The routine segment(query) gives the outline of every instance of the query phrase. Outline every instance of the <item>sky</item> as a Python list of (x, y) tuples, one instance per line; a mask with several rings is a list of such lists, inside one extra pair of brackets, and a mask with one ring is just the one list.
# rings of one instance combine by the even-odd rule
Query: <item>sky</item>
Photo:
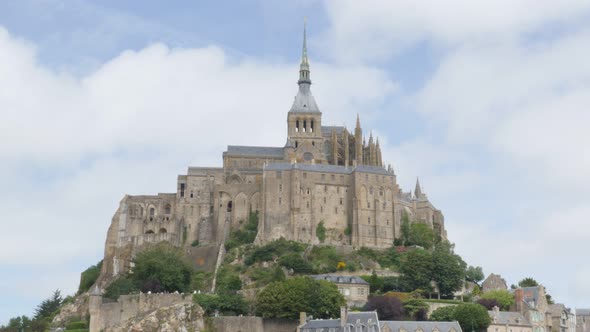
[(412, 190), (417, 176), (432, 203), (443, 211), (449, 237), (468, 264), (484, 267), (484, 272), (501, 274), (510, 285), (531, 276), (546, 286), (553, 298), (569, 307), (590, 307), (590, 261), (588, 257), (590, 238), (590, 110), (590, 2), (569, 0), (419, 1), (318, 1), (138, 1), (25, 0), (0, 2), (0, 209), (3, 213), (0, 247), (0, 325), (13, 316), (33, 313), (35, 306), (57, 289), (72, 295), (77, 289), (80, 272), (101, 260), (107, 229), (123, 195), (175, 192), (177, 175), (185, 172), (188, 166), (221, 166), (223, 149), (229, 144), (282, 146), (286, 139), (286, 115), (296, 93), (303, 21), (307, 17), (308, 49), (311, 65), (312, 90), (323, 115), (323, 124), (353, 126), (358, 113), (364, 130), (380, 138), (384, 161), (392, 164), (403, 191)]

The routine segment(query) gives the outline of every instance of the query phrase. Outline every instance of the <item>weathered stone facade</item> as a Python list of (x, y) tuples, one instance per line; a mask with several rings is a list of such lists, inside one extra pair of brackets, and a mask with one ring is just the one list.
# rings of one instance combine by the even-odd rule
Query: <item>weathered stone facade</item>
[(441, 238), (446, 238), (443, 214), (431, 204), (417, 182), (414, 194), (402, 191), (398, 185), (393, 168), (384, 166), (378, 139), (370, 135), (367, 144), (358, 116), (354, 133), (342, 126), (322, 126), (322, 115), (310, 90), (311, 82), (305, 40), (299, 76), (299, 90), (287, 117), (287, 137), (285, 146), (273, 147), (229, 146), (223, 154), (223, 168), (189, 167), (187, 173), (178, 176), (176, 192), (151, 196), (125, 196), (114, 216), (107, 237), (104, 262), (99, 285), (108, 281), (118, 274), (129, 269), (132, 257), (146, 244), (165, 241), (192, 251), (196, 264), (209, 268), (218, 256), (216, 250), (232, 230), (238, 229), (247, 219), (250, 212), (259, 211), (259, 229), (256, 242), (260, 244), (280, 238), (316, 244), (322, 243), (315, 232), (321, 222), (327, 231), (323, 243), (340, 246), (383, 248), (391, 247), (395, 238), (399, 238), (402, 215), (407, 213), (412, 222), (427, 223)]

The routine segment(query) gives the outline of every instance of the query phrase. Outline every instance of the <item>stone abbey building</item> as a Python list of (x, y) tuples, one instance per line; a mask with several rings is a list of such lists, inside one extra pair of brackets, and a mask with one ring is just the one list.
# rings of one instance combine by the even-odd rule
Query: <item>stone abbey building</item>
[[(412, 221), (426, 223), (442, 238), (446, 238), (443, 214), (431, 204), (417, 182), (414, 192), (403, 192), (398, 185), (392, 167), (383, 164), (379, 141), (370, 136), (366, 142), (358, 115), (354, 132), (340, 126), (325, 126), (322, 122), (322, 114), (311, 92), (311, 78), (304, 31), (303, 48), (298, 81), (299, 90), (287, 115), (286, 145), (277, 147), (229, 146), (223, 154), (223, 167), (189, 167), (187, 174), (179, 175), (175, 193), (160, 194), (153, 196), (125, 196), (113, 218), (107, 238), (103, 271), (112, 276), (128, 268), (135, 250), (145, 244), (164, 241), (193, 250), (196, 243), (201, 248), (219, 248), (231, 231), (240, 228), (251, 212), (258, 211), (259, 224), (256, 242), (260, 244), (281, 238), (320, 245), (316, 231), (321, 222), (325, 228), (326, 237), (323, 243), (340, 246), (383, 248), (392, 246), (394, 239), (399, 237), (402, 215), (406, 212)], [(203, 254), (201, 260), (216, 260), (218, 249)]]

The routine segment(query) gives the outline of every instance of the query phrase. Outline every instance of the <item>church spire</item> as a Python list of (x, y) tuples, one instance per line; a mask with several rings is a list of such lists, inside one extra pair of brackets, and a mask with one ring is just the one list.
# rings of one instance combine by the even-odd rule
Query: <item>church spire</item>
[(422, 192), (421, 187), (419, 182), (419, 178), (417, 178), (416, 184), (414, 192), (414, 194), (416, 198), (420, 198), (422, 196)]
[(298, 83), (301, 87), (305, 83), (309, 89), (309, 84), (311, 84), (310, 75), (309, 61), (307, 53), (307, 49), (306, 26), (306, 19), (304, 20), (303, 39), (303, 43), (301, 60), (299, 74), (299, 78)]

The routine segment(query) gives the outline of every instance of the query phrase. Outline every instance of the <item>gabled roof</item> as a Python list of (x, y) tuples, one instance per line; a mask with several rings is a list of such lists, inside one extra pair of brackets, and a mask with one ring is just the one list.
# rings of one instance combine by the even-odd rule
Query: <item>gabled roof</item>
[(321, 131), (323, 136), (330, 136), (332, 133), (332, 131), (335, 131), (337, 135), (339, 135), (340, 136), (343, 132), (345, 128), (342, 126), (321, 126)]
[[(369, 326), (375, 326), (375, 332), (379, 331), (379, 321), (376, 311), (370, 312), (349, 312), (347, 315), (346, 326), (356, 327), (358, 325), (364, 326), (363, 331), (367, 331)], [(324, 329), (325, 332), (327, 328), (333, 328), (339, 332), (343, 332), (340, 319), (326, 319), (324, 320), (321, 319), (317, 320), (311, 320), (300, 326), (300, 330), (303, 331), (309, 330), (315, 332)], [(461, 332), (459, 329), (457, 332)], [(352, 331), (354, 331), (353, 327)], [(440, 331), (444, 332), (448, 331)]]
[(501, 325), (512, 325), (527, 326), (531, 326), (530, 322), (519, 312), (489, 311), (488, 312), (492, 320), (492, 324)]

